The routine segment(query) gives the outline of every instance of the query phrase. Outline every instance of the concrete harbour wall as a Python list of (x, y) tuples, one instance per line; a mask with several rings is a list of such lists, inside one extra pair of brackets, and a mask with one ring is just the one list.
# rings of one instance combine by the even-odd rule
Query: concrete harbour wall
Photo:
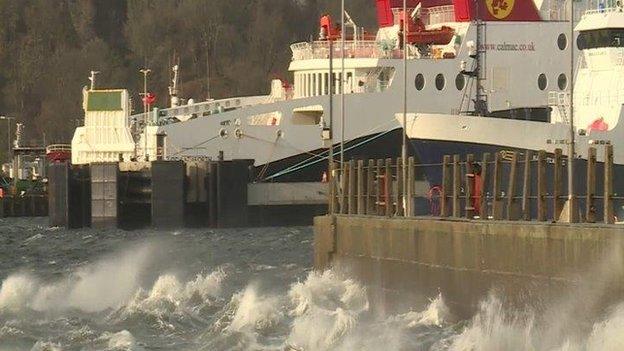
[(624, 226), (589, 224), (559, 224), (530, 222), (474, 221), (431, 218), (398, 218), (334, 215), (315, 218), (315, 269), (325, 269), (331, 265), (344, 267), (369, 286), (372, 294), (401, 308), (427, 302), (426, 300), (442, 292), (450, 308), (458, 315), (468, 315), (474, 312), (480, 302), (494, 291), (514, 305), (531, 305), (538, 308), (551, 299), (559, 299), (562, 295), (582, 294), (587, 310), (599, 309), (624, 296), (624, 262), (621, 257), (624, 252)]

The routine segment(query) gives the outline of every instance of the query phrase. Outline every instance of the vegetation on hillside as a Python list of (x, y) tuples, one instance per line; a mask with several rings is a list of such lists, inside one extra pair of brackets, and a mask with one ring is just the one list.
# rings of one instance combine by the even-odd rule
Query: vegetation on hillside
[[(124, 87), (131, 90), (134, 101), (139, 101), (138, 90), (143, 85), (139, 69), (145, 66), (151, 68), (150, 89), (160, 98), (157, 104), (166, 105), (171, 62), (175, 56), (179, 58), (181, 69), (181, 96), (198, 100), (236, 95), (267, 93), (270, 78), (276, 77), (289, 78), (287, 70), (291, 55), (289, 45), (293, 42), (307, 40), (316, 35), (319, 15), (328, 12), (339, 17), (339, 0), (55, 0), (0, 0), (0, 90), (0, 115), (13, 116), (26, 125), (27, 139), (41, 141), (44, 137), (47, 142), (68, 142), (81, 116), (81, 88), (88, 84), (89, 70), (100, 71), (97, 87)], [(360, 25), (374, 27), (375, 10), (373, 0), (347, 0), (347, 9)], [(5, 155), (6, 133), (0, 133), (0, 158)], [(5, 131), (6, 121), (0, 121), (0, 131)]]

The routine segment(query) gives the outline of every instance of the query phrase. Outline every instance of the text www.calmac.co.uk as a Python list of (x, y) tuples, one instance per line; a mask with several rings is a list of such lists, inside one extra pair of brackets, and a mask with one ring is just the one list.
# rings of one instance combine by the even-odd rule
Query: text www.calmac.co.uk
[(480, 45), (480, 49), (484, 49), (488, 51), (535, 51), (535, 45), (533, 42), (525, 44), (520, 44), (508, 43), (502, 42), (504, 43), (488, 43)]

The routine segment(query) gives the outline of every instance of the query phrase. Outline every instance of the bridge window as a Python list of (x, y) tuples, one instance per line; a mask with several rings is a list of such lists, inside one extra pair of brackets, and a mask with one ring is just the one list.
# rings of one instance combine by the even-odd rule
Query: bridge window
[(577, 45), (580, 50), (609, 47), (624, 47), (624, 28), (622, 29), (603, 29), (584, 31), (580, 33), (577, 39)]

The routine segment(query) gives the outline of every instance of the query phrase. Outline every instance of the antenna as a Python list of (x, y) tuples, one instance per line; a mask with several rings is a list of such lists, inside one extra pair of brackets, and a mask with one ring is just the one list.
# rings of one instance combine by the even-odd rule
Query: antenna
[(172, 68), (172, 72), (173, 72), (171, 80), (172, 85), (169, 86), (169, 90), (170, 100), (171, 107), (175, 107), (179, 106), (179, 97), (178, 99), (179, 89), (178, 87), (179, 83), (179, 64), (174, 64)]
[(95, 90), (96, 80), (96, 75), (100, 73), (99, 71), (90, 71), (90, 74), (89, 79), (91, 83), (90, 86), (90, 90)]

